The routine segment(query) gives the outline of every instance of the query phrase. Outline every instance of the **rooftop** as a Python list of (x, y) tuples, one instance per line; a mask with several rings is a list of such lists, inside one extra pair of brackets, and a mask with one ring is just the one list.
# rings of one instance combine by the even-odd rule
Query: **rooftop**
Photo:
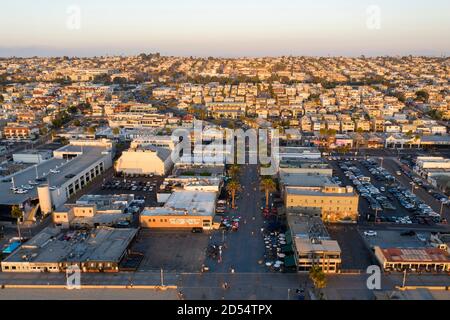
[[(104, 153), (107, 149), (103, 147), (83, 146), (84, 147), (69, 145), (55, 151), (55, 153), (76, 155), (76, 157), (70, 160), (54, 157), (47, 161), (41, 163), (36, 166), (32, 166), (9, 177), (6, 177), (2, 180), (5, 181), (9, 178), (13, 178), (16, 187), (29, 184), (29, 181), (35, 181), (37, 173), (40, 178), (47, 178), (49, 186), (60, 186), (70, 179), (65, 177), (69, 175), (76, 175), (102, 158), (108, 156)], [(14, 205), (21, 204), (28, 199), (33, 199), (37, 198), (37, 189), (30, 190), (27, 194), (16, 194), (11, 191), (12, 182), (0, 182), (0, 204), (7, 205)], [(57, 169), (61, 173), (49, 173), (53, 169)]]
[(415, 262), (420, 263), (427, 262), (446, 263), (450, 263), (450, 254), (447, 252), (438, 248), (390, 248), (384, 249), (380, 248), (381, 251), (385, 259), (389, 262)]
[(330, 185), (325, 187), (330, 187), (341, 190), (347, 190), (344, 192), (337, 192), (325, 191), (325, 189), (317, 190), (305, 189), (301, 189), (293, 187), (287, 187), (286, 190), (286, 194), (291, 195), (319, 196), (326, 197), (334, 196), (343, 197), (350, 197), (357, 196), (357, 195), (354, 191), (348, 192), (347, 188), (343, 187), (336, 186), (332, 186)]
[[(287, 215), (288, 224), (291, 231), (293, 237), (296, 237), (304, 239), (310, 239), (312, 238), (324, 240), (331, 240), (329, 234), (320, 217), (316, 217), (309, 215), (304, 215), (293, 213)], [(320, 214), (320, 210), (317, 210), (319, 214)]]
[(91, 231), (74, 231), (62, 232), (57, 228), (52, 228), (48, 227), (43, 230), (10, 256), (3, 260), (6, 262), (40, 262), (44, 263), (65, 262), (84, 262), (88, 261), (103, 262), (119, 262), (123, 254), (137, 233), (137, 229), (124, 229), (98, 228)]
[(146, 208), (141, 214), (145, 216), (162, 216), (166, 215), (181, 216), (189, 215), (202, 216), (214, 216), (215, 212), (215, 204), (217, 193), (215, 192), (182, 191), (175, 191), (169, 198), (164, 207)]
[(318, 253), (323, 252), (340, 254), (341, 250), (339, 245), (337, 241), (333, 240), (313, 240), (309, 239), (295, 238), (295, 245), (298, 253), (306, 253), (313, 252)]
[(283, 185), (288, 186), (311, 187), (322, 187), (326, 185), (330, 185), (333, 184), (329, 176), (319, 174), (303, 173), (286, 173), (282, 172), (280, 175), (280, 180)]

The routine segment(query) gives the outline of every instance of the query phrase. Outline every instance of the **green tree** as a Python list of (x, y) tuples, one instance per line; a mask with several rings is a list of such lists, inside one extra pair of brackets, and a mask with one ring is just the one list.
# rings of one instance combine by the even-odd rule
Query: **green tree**
[(335, 129), (328, 129), (327, 131), (327, 135), (332, 137), (336, 136), (337, 132)]
[(78, 108), (74, 106), (70, 106), (68, 109), (68, 112), (72, 114), (74, 114), (78, 113)]
[(237, 179), (240, 173), (241, 169), (239, 165), (232, 165), (229, 170), (229, 174), (232, 178), (233, 179)]
[(423, 101), (421, 102), (427, 103), (429, 100), (429, 93), (427, 91), (423, 90), (420, 90), (416, 92), (416, 99), (419, 101)]
[(21, 237), (20, 225), (20, 221), (23, 217), (23, 210), (18, 207), (20, 206), (13, 206), (11, 209), (11, 217), (17, 220), (18, 235), (19, 239), (23, 239)]
[(232, 208), (235, 209), (235, 201), (236, 193), (241, 191), (241, 186), (238, 181), (234, 180), (233, 180), (228, 183), (226, 188), (229, 193), (231, 194), (232, 200)]
[(264, 190), (266, 199), (266, 207), (270, 206), (269, 205), (269, 194), (272, 192), (276, 191), (276, 184), (274, 180), (270, 177), (266, 177), (262, 179), (260, 185), (263, 190)]
[(311, 268), (309, 272), (309, 276), (314, 285), (315, 289), (318, 290), (319, 293), (322, 297), (321, 290), (325, 288), (326, 288), (327, 282), (326, 276), (322, 269), (318, 266), (317, 267), (316, 265)]
[(91, 135), (96, 133), (96, 128), (94, 127), (89, 127), (87, 130), (88, 133), (91, 134)]
[(116, 136), (120, 134), (120, 129), (116, 127), (117, 128), (113, 128), (112, 133)]

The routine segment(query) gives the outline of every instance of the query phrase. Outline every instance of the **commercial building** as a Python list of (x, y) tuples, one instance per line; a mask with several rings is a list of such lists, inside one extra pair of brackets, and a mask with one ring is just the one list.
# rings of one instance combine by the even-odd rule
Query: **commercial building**
[(441, 272), (446, 272), (450, 271), (450, 256), (449, 252), (438, 248), (382, 248), (376, 245), (375, 250), (375, 256), (385, 271), (397, 271), (408, 270), (414, 272), (420, 271)]
[(279, 150), (279, 157), (280, 163), (284, 162), (285, 161), (300, 160), (311, 159), (321, 159), (322, 155), (319, 149), (315, 148), (307, 147), (280, 147)]
[[(112, 166), (112, 160), (114, 152), (114, 146), (112, 142), (108, 140), (73, 140), (67, 145), (53, 152), (53, 158), (7, 177), (6, 176), (4, 181), (11, 181), (10, 183), (4, 182), (0, 184), (0, 209), (3, 217), (10, 217), (10, 207), (14, 205), (18, 205), (26, 211), (35, 209), (36, 204), (40, 205), (41, 211), (45, 214), (51, 213), (54, 209), (63, 205), (70, 197), (78, 192), (96, 177), (100, 175)], [(11, 190), (12, 186), (18, 187), (29, 184), (41, 183), (41, 185), (29, 190), (25, 193), (16, 193)]]
[(131, 143), (131, 148), (134, 149), (141, 147), (149, 147), (149, 146), (167, 149), (171, 151), (175, 149), (175, 140), (170, 136), (148, 136), (148, 133), (147, 135), (134, 139)]
[(108, 120), (110, 128), (125, 128), (129, 129), (142, 128), (162, 128), (171, 121), (177, 122), (179, 118), (174, 118), (173, 114), (167, 113), (169, 114), (149, 113), (143, 112), (139, 113), (131, 112), (125, 112), (121, 113), (116, 113), (109, 116)]
[(78, 266), (82, 272), (118, 272), (120, 263), (126, 255), (128, 249), (135, 238), (137, 233), (137, 229), (123, 229), (99, 228), (89, 231), (62, 231), (58, 228), (45, 228), (29, 241), (24, 244), (1, 262), (1, 266), (2, 272), (63, 272), (70, 266)]
[(150, 175), (148, 174), (163, 175), (168, 173), (172, 167), (173, 164), (171, 156), (172, 152), (167, 149), (149, 146), (147, 147), (141, 147), (134, 149), (130, 149), (122, 153), (122, 155), (115, 165), (116, 172), (127, 174)]
[(437, 187), (438, 185), (438, 181), (444, 177), (450, 177), (450, 159), (445, 158), (441, 157), (418, 157), (416, 161), (416, 165), (414, 167), (414, 171), (425, 179), (434, 186)]
[(358, 212), (359, 198), (352, 187), (340, 187), (336, 185), (328, 185), (320, 188), (312, 187), (286, 187), (284, 197), (286, 208), (300, 209), (315, 208), (320, 208), (322, 212), (321, 216), (324, 221), (335, 222), (345, 222), (356, 221), (358, 217)]
[(142, 228), (185, 229), (193, 229), (197, 228), (207, 230), (213, 229), (213, 220), (215, 213), (216, 202), (218, 193), (214, 192), (184, 191), (175, 191), (168, 199), (163, 207), (145, 208), (140, 217), (140, 224)]
[(133, 215), (127, 211), (134, 200), (134, 195), (84, 195), (73, 204), (66, 204), (60, 208), (56, 209), (52, 216), (54, 224), (61, 227), (68, 228), (106, 226), (113, 226), (119, 222), (126, 221), (131, 221)]
[(318, 174), (331, 177), (333, 175), (333, 171), (332, 167), (321, 159), (286, 159), (281, 161), (280, 160), (279, 169), (280, 174), (286, 174), (284, 173), (295, 174)]
[(287, 218), (289, 228), (291, 236), (294, 240), (293, 243), (294, 255), (298, 272), (309, 272), (312, 267), (315, 266), (321, 268), (324, 273), (335, 273), (339, 271), (342, 262), (341, 255), (341, 250), (337, 241), (331, 239), (321, 219), (309, 214), (288, 213)]
[(18, 153), (14, 153), (13, 156), (13, 161), (16, 162), (20, 162), (28, 164), (38, 164), (45, 161), (50, 160), (52, 157), (52, 153), (51, 151), (43, 150), (26, 150)]

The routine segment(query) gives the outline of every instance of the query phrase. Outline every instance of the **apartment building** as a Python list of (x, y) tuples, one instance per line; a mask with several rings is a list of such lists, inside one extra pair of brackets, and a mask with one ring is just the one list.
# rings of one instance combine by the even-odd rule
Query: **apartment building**
[(359, 213), (358, 214), (359, 197), (353, 189), (352, 187), (340, 187), (336, 185), (327, 185), (320, 188), (306, 188), (295, 186), (285, 187), (284, 201), (286, 208), (300, 209), (307, 208), (320, 208), (322, 213), (321, 215), (323, 220), (332, 222), (355, 221), (357, 220)]
[(297, 212), (288, 212), (287, 216), (287, 220), (290, 234), (293, 240), (292, 242), (295, 260), (298, 272), (309, 272), (312, 267), (319, 267), (325, 274), (333, 274), (338, 272), (341, 266), (342, 261), (341, 256), (341, 249), (337, 241), (331, 239), (326, 228), (321, 219), (311, 215)]
[(33, 140), (37, 138), (39, 133), (39, 129), (36, 127), (31, 126), (26, 124), (18, 123), (8, 123), (3, 129), (3, 135), (5, 139), (12, 140), (23, 140), (27, 141), (29, 140)]

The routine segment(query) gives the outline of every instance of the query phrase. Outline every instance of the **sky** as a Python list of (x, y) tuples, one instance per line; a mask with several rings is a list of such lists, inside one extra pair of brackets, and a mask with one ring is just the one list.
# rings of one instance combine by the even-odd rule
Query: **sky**
[(450, 0), (444, 0), (225, 0), (25, 0), (13, 0), (0, 3), (2, 15), (0, 22), (0, 56), (62, 56), (127, 55), (143, 53), (158, 52), (164, 55), (191, 56), (210, 56), (223, 57), (301, 55), (312, 56), (340, 56), (423, 55), (438, 56), (450, 54)]

